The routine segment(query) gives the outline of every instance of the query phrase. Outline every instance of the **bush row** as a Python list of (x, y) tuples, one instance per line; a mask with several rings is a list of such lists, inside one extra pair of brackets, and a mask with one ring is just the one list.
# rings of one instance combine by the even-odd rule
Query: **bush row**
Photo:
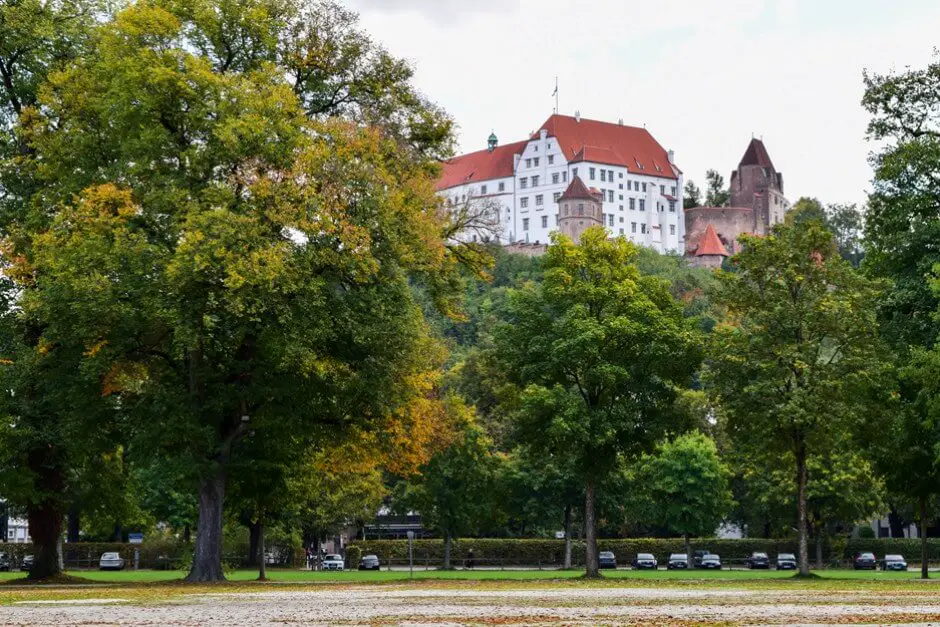
[[(472, 549), (476, 560), (496, 560), (506, 564), (531, 565), (564, 563), (564, 540), (516, 539), (465, 539), (453, 541), (452, 557), (455, 561), (465, 559)], [(690, 541), (691, 550), (708, 550), (718, 554), (725, 560), (743, 560), (755, 552), (766, 552), (773, 558), (779, 553), (797, 553), (797, 540), (695, 538)], [(829, 543), (824, 544), (824, 556), (827, 561), (851, 559), (857, 552), (872, 551), (881, 558), (884, 554), (900, 553), (913, 562), (920, 557), (920, 539), (852, 539), (836, 543), (835, 554)], [(635, 539), (603, 539), (598, 541), (599, 551), (613, 551), (619, 562), (626, 563), (642, 552), (654, 553), (661, 561), (671, 553), (681, 553), (685, 550), (684, 539), (639, 538)], [(408, 559), (408, 540), (365, 540), (351, 544), (359, 549), (362, 555), (375, 554), (383, 561)], [(413, 541), (414, 558), (416, 563), (441, 561), (443, 554), (443, 540), (422, 539)], [(578, 540), (572, 542), (572, 558), (575, 563), (583, 563), (585, 547), (584, 541)], [(929, 559), (940, 559), (940, 539), (928, 539)], [(815, 544), (810, 544), (810, 559), (815, 560)]]

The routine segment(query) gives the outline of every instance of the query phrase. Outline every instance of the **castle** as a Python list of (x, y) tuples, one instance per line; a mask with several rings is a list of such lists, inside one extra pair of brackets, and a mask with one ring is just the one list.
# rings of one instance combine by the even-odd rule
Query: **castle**
[(782, 222), (791, 205), (784, 195), (783, 176), (775, 168), (762, 140), (753, 137), (736, 170), (732, 172), (730, 182), (730, 206), (718, 207), (696, 207), (685, 210), (685, 252), (692, 265), (711, 267), (720, 266), (725, 257), (740, 251), (739, 236), (745, 234), (766, 235), (774, 224)]

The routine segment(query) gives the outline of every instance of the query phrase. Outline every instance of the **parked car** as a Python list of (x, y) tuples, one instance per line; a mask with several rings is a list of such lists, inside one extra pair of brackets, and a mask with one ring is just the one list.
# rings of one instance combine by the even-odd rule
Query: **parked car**
[(777, 570), (795, 570), (797, 567), (797, 561), (794, 554), (786, 553), (781, 553), (777, 555), (776, 566)]
[(322, 563), (322, 570), (343, 570), (345, 565), (342, 556), (335, 554), (326, 554)]
[(719, 555), (715, 554), (707, 554), (701, 558), (700, 567), (704, 569), (715, 569), (719, 570), (723, 567)]
[(380, 570), (380, 562), (379, 558), (375, 555), (366, 555), (362, 557), (358, 566), (358, 570)]
[(658, 562), (653, 554), (645, 553), (638, 554), (633, 561), (633, 567), (638, 570), (650, 569), (655, 570), (658, 568)]
[(896, 554), (889, 555), (886, 555), (881, 561), (881, 566), (882, 570), (903, 571), (907, 570), (908, 566), (902, 555)]
[(865, 552), (857, 554), (857, 555), (854, 561), (854, 570), (876, 570), (877, 566), (877, 561), (875, 553)]
[(0, 552), (0, 571), (11, 571), (11, 563), (10, 556), (4, 552)]
[(702, 567), (702, 559), (711, 553), (707, 550), (697, 550), (693, 552), (693, 565), (696, 569)]
[(123, 570), (125, 566), (125, 561), (118, 552), (106, 552), (101, 555), (99, 562), (99, 570)]
[(601, 569), (616, 569), (617, 567), (615, 553), (608, 551), (604, 551), (599, 553), (598, 567)]
[(770, 569), (770, 562), (768, 554), (763, 552), (753, 552), (747, 560), (747, 566), (751, 569)]
[(21, 570), (28, 571), (32, 569), (34, 562), (34, 555), (30, 554), (24, 556), (21, 562)]
[(689, 569), (689, 560), (687, 554), (670, 554), (667, 566), (667, 570), (680, 569)]

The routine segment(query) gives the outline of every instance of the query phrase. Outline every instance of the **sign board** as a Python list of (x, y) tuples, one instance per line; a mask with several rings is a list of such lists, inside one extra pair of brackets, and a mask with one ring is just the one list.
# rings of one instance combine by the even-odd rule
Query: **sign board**
[(413, 540), (415, 535), (414, 531), (410, 530), (409, 529), (406, 533), (408, 540)]
[(564, 539), (565, 537), (565, 532), (563, 531), (556, 531), (555, 534), (555, 538), (558, 539)]
[(144, 536), (143, 533), (128, 533), (128, 539), (129, 543), (134, 544), (142, 544)]

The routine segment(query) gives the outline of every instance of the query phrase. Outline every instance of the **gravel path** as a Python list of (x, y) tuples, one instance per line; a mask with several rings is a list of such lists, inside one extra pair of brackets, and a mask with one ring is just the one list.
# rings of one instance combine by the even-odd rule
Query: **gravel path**
[(519, 625), (676, 624), (737, 624), (928, 623), (940, 621), (940, 598), (927, 591), (893, 597), (890, 593), (830, 591), (796, 591), (700, 588), (602, 588), (568, 587), (529, 589), (419, 589), (406, 587), (370, 586), (364, 587), (182, 596), (152, 605), (120, 604), (84, 598), (81, 602), (25, 603), (0, 608), (0, 625), (172, 625), (177, 626), (214, 625), (292, 626), (297, 625), (436, 625), (513, 624)]

